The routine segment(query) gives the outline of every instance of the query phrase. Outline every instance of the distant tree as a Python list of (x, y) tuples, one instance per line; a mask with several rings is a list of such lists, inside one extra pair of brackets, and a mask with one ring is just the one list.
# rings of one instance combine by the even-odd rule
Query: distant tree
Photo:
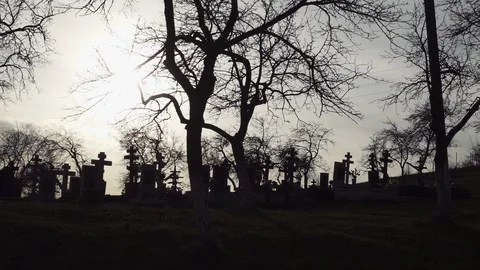
[(84, 160), (83, 147), (79, 140), (67, 132), (60, 134), (43, 129), (31, 124), (18, 124), (10, 128), (6, 128), (0, 131), (0, 161), (4, 167), (10, 162), (19, 168), (15, 176), (21, 182), (25, 192), (31, 187), (30, 182), (30, 178), (31, 170), (29, 166), (31, 159), (37, 155), (42, 159), (42, 163), (49, 168), (58, 168), (64, 163), (75, 159), (78, 161)]
[(87, 164), (86, 154), (84, 146), (83, 141), (71, 132), (72, 131), (65, 130), (62, 132), (57, 132), (52, 134), (52, 138), (54, 143), (54, 149), (63, 153), (66, 159), (73, 161), (76, 170), (79, 176), (82, 171), (82, 165)]
[(334, 142), (331, 138), (332, 134), (332, 130), (328, 129), (317, 123), (308, 123), (300, 122), (296, 128), (292, 129), (287, 144), (295, 148), (298, 154), (299, 162), (299, 171), (304, 178), (304, 183), (305, 189), (308, 185), (308, 179), (315, 179), (318, 175), (320, 169), (326, 170), (327, 166), (321, 156), (322, 151), (326, 152), (328, 144), (333, 146)]
[(52, 41), (48, 33), (47, 27), (53, 17), (65, 11), (55, 7), (56, 1), (34, 0), (0, 0), (0, 42), (1, 46), (0, 53), (0, 99), (4, 102), (11, 101), (11, 94), (14, 94), (19, 99), (30, 87), (35, 85), (34, 69), (37, 64), (44, 63), (47, 55), (51, 50), (50, 46)]

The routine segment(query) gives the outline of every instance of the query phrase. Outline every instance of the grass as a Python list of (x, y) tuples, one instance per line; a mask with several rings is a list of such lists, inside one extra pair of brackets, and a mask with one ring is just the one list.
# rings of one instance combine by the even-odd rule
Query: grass
[(400, 269), (477, 269), (480, 265), (480, 258), (477, 254), (477, 248), (480, 242), (480, 186), (475, 175), (470, 175), (462, 181), (462, 186), (471, 188), (473, 197), (469, 200), (455, 202), (454, 225), (441, 227), (431, 222), (435, 207), (434, 202), (384, 203), (326, 203), (314, 209), (302, 210), (271, 210), (261, 209), (248, 213), (233, 209), (213, 209), (212, 213), (219, 236), (219, 244), (223, 253), (216, 258), (207, 260), (198, 251), (192, 210), (182, 209), (143, 207), (116, 204), (92, 206), (50, 203), (0, 202), (0, 269), (229, 269)]

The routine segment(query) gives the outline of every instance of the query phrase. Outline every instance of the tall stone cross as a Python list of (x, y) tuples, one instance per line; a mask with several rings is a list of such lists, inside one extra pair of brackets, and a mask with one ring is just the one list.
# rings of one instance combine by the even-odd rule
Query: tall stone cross
[(34, 176), (32, 180), (31, 193), (34, 194), (36, 193), (36, 187), (39, 175), (39, 163), (43, 160), (41, 159), (40, 159), (38, 155), (35, 155), (31, 160), (31, 162), (33, 162), (32, 166), (34, 170)]
[(97, 169), (97, 177), (99, 177), (95, 180), (98, 181), (103, 180), (104, 168), (104, 166), (112, 166), (112, 162), (110, 161), (105, 161), (106, 155), (104, 152), (100, 152), (98, 155), (99, 160), (91, 160), (91, 163), (94, 164)]
[(375, 153), (371, 153), (369, 156), (369, 164), (371, 168), (371, 171), (376, 171), (377, 168), (376, 167), (377, 164), (376, 155)]
[(174, 165), (174, 169), (170, 172), (172, 173), (170, 177), (172, 180), (172, 191), (176, 193), (178, 190), (178, 179), (182, 178), (184, 178), (179, 176), (179, 172), (176, 169), (176, 165)]
[(62, 182), (60, 186), (61, 187), (62, 195), (63, 196), (67, 195), (66, 194), (68, 183), (68, 177), (71, 176), (75, 176), (76, 173), (73, 171), (69, 171), (71, 167), (68, 163), (64, 163), (61, 168), (63, 170), (55, 170), (55, 175), (61, 175), (62, 177)]
[(129, 170), (129, 183), (133, 183), (135, 179), (134, 179), (138, 171), (138, 168), (135, 163), (135, 160), (139, 159), (139, 156), (138, 156), (134, 154), (138, 151), (133, 146), (129, 146), (131, 147), (125, 151), (130, 154), (124, 156), (125, 161), (126, 160), (129, 160), (129, 165), (127, 166), (127, 170)]
[(352, 157), (350, 153), (351, 152), (347, 152), (346, 156), (345, 154), (346, 159), (343, 160), (343, 161), (345, 165), (346, 171), (345, 169), (346, 174), (345, 179), (345, 184), (348, 184), (349, 180), (350, 172), (350, 164), (351, 164), (355, 163), (351, 160)]
[(388, 164), (393, 162), (392, 158), (391, 160), (390, 158), (390, 154), (388, 150), (384, 150), (382, 153), (382, 157), (380, 158), (380, 162), (384, 163), (383, 164), (382, 169), (382, 174), (384, 174), (384, 176), (388, 174)]
[(297, 156), (296, 158), (297, 152), (295, 149), (296, 148), (291, 147), (288, 152), (288, 155), (286, 159), (287, 163), (288, 182), (293, 183), (294, 175), (294, 173), (297, 168), (296, 164), (295, 164), (298, 160)]
[(260, 167), (263, 169), (263, 175), (265, 184), (266, 183), (268, 183), (269, 179), (269, 170), (272, 169), (273, 169), (273, 163), (271, 161), (270, 156), (266, 156), (265, 163), (265, 164)]

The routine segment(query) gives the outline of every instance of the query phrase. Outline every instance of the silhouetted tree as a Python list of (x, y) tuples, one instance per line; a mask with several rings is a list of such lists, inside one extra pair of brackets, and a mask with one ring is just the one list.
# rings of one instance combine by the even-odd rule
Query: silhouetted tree
[(77, 159), (79, 161), (84, 160), (83, 147), (80, 140), (66, 132), (62, 134), (43, 129), (31, 124), (18, 124), (10, 128), (5, 128), (0, 131), (0, 160), (5, 167), (10, 161), (19, 168), (15, 176), (21, 182), (24, 189), (30, 188), (30, 175), (31, 171), (28, 165), (34, 156), (38, 155), (48, 167), (59, 167), (64, 163)]
[[(246, 168), (243, 142), (256, 106), (267, 103), (274, 108), (285, 109), (295, 113), (301, 105), (313, 108), (317, 103), (318, 113), (332, 111), (354, 117), (359, 115), (343, 97), (345, 92), (352, 88), (354, 80), (365, 75), (365, 70), (360, 69), (350, 57), (351, 49), (346, 41), (357, 37), (372, 38), (371, 26), (375, 24), (381, 27), (398, 19), (395, 3), (386, 3), (379, 1), (309, 1), (305, 0), (240, 2), (236, 0), (226, 1), (182, 1), (164, 0), (165, 23), (160, 28), (158, 24), (139, 26), (137, 40), (143, 48), (153, 48), (153, 52), (140, 67), (150, 65), (153, 69), (149, 74), (161, 74), (165, 69), (181, 88), (181, 92), (155, 94), (145, 99), (144, 104), (156, 99), (166, 99), (169, 105), (173, 105), (182, 123), (186, 124), (187, 136), (187, 160), (195, 210), (199, 231), (204, 244), (216, 246), (216, 237), (213, 230), (203, 191), (201, 141), (203, 128), (211, 129), (224, 137), (231, 143), (237, 166), (237, 173), (242, 186), (243, 204), (248, 207), (253, 206), (253, 198)], [(225, 107), (238, 109), (239, 121), (238, 129), (233, 136), (215, 125), (205, 122), (205, 113), (216, 106), (223, 111)], [(84, 1), (89, 10), (96, 10), (104, 1)], [(183, 114), (179, 101), (188, 100), (188, 120)], [(223, 103), (213, 103), (219, 99)]]
[(51, 51), (50, 46), (52, 40), (48, 33), (47, 27), (53, 17), (65, 11), (55, 7), (55, 1), (35, 0), (0, 0), (0, 42), (1, 46), (0, 53), (0, 100), (6, 102), (11, 100), (10, 95), (13, 93), (17, 99), (31, 87), (35, 85), (34, 71), (35, 65), (45, 62), (47, 54)]
[[(438, 27), (435, 18), (435, 5), (433, 0), (424, 0), (424, 10), (414, 3), (413, 8), (404, 21), (405, 33), (401, 33), (392, 38), (392, 53), (394, 58), (402, 58), (409, 64), (419, 70), (414, 76), (406, 78), (404, 82), (396, 85), (398, 91), (384, 99), (389, 104), (402, 103), (406, 105), (424, 100), (428, 96), (431, 119), (430, 126), (435, 135), (435, 174), (436, 180), (438, 209), (442, 216), (447, 216), (451, 213), (450, 180), (448, 173), (448, 153), (447, 149), (456, 134), (464, 127), (480, 106), (480, 99), (475, 99), (476, 92), (473, 88), (479, 84), (478, 57), (475, 46), (459, 38), (455, 38), (450, 30), (454, 24), (452, 20), (455, 16), (451, 9), (444, 5), (439, 7), (444, 17)], [(448, 131), (445, 119), (450, 117), (452, 125)]]

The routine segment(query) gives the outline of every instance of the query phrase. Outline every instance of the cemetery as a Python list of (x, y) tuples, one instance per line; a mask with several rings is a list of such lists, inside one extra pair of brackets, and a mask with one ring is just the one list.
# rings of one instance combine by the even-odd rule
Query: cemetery
[[(106, 182), (103, 178), (106, 166), (112, 166), (112, 162), (107, 160), (105, 152), (100, 152), (97, 159), (92, 159), (90, 164), (82, 165), (81, 175), (77, 176), (66, 162), (59, 168), (54, 168), (47, 164), (42, 163), (42, 158), (35, 154), (28, 166), (31, 171), (29, 193), (25, 196), (21, 196), (21, 183), (15, 177), (15, 171), (19, 169), (11, 162), (0, 171), (0, 199), (48, 202), (93, 203), (109, 203), (109, 201), (119, 201), (132, 204), (148, 204), (160, 206), (192, 206), (190, 190), (183, 192), (179, 185), (183, 177), (175, 165), (168, 174), (164, 169), (166, 164), (162, 153), (156, 153), (156, 160), (151, 164), (139, 164), (137, 150), (131, 145), (124, 158), (127, 162), (128, 179), (123, 194), (119, 196), (106, 196)], [(320, 178), (308, 182), (307, 176), (296, 173), (299, 167), (296, 149), (291, 147), (281, 164), (274, 164), (268, 155), (264, 164), (251, 164), (248, 168), (248, 173), (253, 189), (256, 205), (266, 207), (288, 207), (306, 205), (316, 205), (321, 202), (332, 201), (402, 201), (421, 198), (434, 201), (436, 195), (433, 183), (429, 186), (411, 185), (400, 185), (394, 182), (388, 173), (388, 166), (392, 161), (387, 149), (378, 157), (373, 153), (369, 155), (368, 182), (357, 183), (358, 171), (352, 169), (354, 162), (349, 151), (343, 160), (334, 162), (333, 176), (330, 181), (328, 173), (320, 173)], [(233, 207), (237, 205), (240, 197), (241, 185), (234, 189), (228, 184), (231, 165), (225, 160), (220, 164), (212, 166), (204, 165), (204, 190), (209, 205), (216, 207)], [(470, 199), (470, 191), (452, 184), (452, 199)], [(274, 181), (269, 177), (275, 168), (283, 178), (279, 181)]]
[(479, 269), (480, 232), (480, 98), (479, 94), (480, 76), (480, 1), (453, 0), (395, 1), (344, 0), (340, 1), (273, 0), (257, 1), (214, 1), (0, 0), (0, 99), (4, 106), (0, 120), (0, 270), (21, 269), (303, 269)]

